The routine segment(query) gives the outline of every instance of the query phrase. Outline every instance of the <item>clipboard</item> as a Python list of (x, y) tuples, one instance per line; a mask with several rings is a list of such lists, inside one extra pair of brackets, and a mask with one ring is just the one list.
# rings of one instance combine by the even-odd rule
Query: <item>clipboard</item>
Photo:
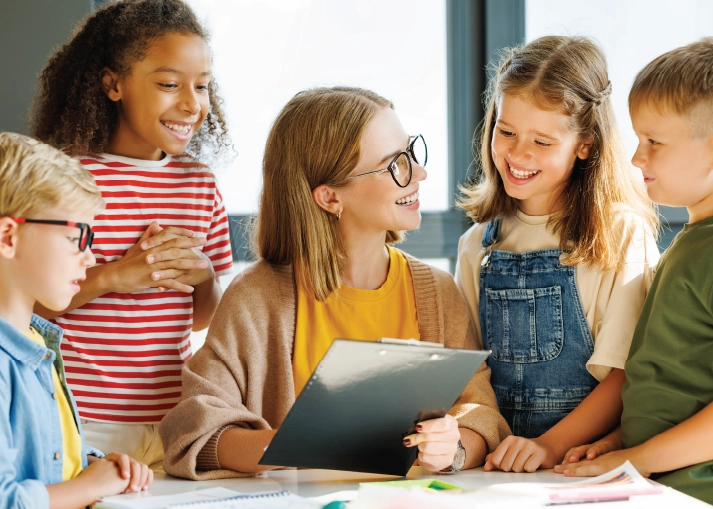
[(415, 432), (414, 425), (420, 421), (444, 416), (455, 402), (490, 352), (444, 348), (438, 344), (422, 343), (416, 345), (336, 339), (312, 375), (259, 462), (263, 465), (342, 470), (405, 476), (417, 457), (417, 449), (403, 446), (403, 437)]

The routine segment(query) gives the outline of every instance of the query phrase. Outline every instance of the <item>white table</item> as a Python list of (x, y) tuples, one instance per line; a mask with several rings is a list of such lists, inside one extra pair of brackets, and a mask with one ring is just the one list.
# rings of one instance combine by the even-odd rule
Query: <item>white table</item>
[[(358, 483), (400, 479), (393, 476), (324, 470), (302, 469), (304, 470), (278, 470), (265, 473), (256, 477), (197, 482), (175, 478), (166, 474), (156, 474), (154, 483), (149, 491), (152, 496), (166, 495), (220, 486), (236, 491), (247, 493), (254, 493), (286, 490), (304, 497), (314, 497), (347, 490), (358, 490)], [(551, 470), (545, 470), (534, 473), (524, 473), (484, 472), (481, 468), (460, 472), (454, 475), (439, 475), (431, 473), (419, 467), (413, 467), (407, 476), (408, 479), (416, 479), (435, 478), (461, 486), (467, 490), (471, 490), (496, 484), (514, 482), (537, 482), (550, 483), (571, 482), (575, 480), (556, 474)], [(615, 509), (622, 507), (656, 508), (661, 507), (681, 509), (686, 508), (710, 508), (710, 506), (667, 487), (664, 494), (632, 498), (630, 502), (610, 502), (599, 504), (585, 504), (584, 508), (588, 509), (594, 506)]]

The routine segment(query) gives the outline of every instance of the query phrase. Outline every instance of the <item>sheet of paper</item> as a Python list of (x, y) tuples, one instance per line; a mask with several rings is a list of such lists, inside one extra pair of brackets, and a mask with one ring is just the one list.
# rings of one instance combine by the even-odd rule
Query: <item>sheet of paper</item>
[(236, 496), (242, 493), (225, 488), (219, 487), (211, 488), (193, 491), (170, 495), (156, 496), (151, 496), (150, 493), (143, 493), (120, 495), (105, 497), (95, 506), (99, 509), (165, 509), (172, 505), (193, 502), (199, 502), (222, 499)]
[(498, 484), (490, 486), (487, 491), (539, 497), (544, 497), (551, 502), (572, 502), (592, 500), (613, 500), (636, 496), (662, 493), (664, 489), (662, 486), (651, 484), (627, 461), (619, 467), (597, 477), (591, 478), (583, 478), (568, 483), (554, 484), (532, 483), (510, 483)]
[(313, 500), (298, 496), (287, 491), (273, 492), (258, 494), (244, 494), (239, 497), (219, 500), (195, 502), (185, 504), (171, 505), (169, 509), (322, 509), (323, 504), (318, 503)]
[[(482, 509), (517, 509), (537, 507), (556, 507), (567, 504), (603, 501), (627, 500), (631, 497), (640, 497), (634, 500), (642, 501), (644, 507), (649, 507), (646, 495), (662, 494), (665, 488), (651, 483), (641, 476), (628, 461), (620, 467), (595, 478), (583, 478), (562, 483), (509, 483), (497, 484), (461, 494), (448, 491), (432, 492), (420, 488), (404, 489), (389, 487), (389, 483), (366, 483), (361, 485), (358, 495), (354, 501), (350, 503), (349, 509), (388, 509), (406, 507), (410, 509), (430, 509), (434, 507), (441, 509), (471, 509), (475, 507)], [(648, 501), (652, 502), (659, 499), (654, 498)]]

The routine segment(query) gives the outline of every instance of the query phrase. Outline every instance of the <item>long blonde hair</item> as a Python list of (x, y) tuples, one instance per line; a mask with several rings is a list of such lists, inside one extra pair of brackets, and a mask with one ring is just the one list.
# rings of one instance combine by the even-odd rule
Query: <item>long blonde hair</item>
[[(252, 244), (257, 255), (274, 264), (292, 264), (303, 285), (311, 289), (317, 301), (325, 301), (341, 284), (341, 275), (346, 255), (337, 225), (337, 217), (316, 205), (311, 192), (321, 184), (336, 188), (347, 184), (347, 179), (359, 161), (361, 138), (366, 126), (381, 108), (394, 108), (390, 101), (369, 90), (347, 87), (332, 87), (302, 91), (293, 97), (277, 116), (267, 139), (263, 163), (263, 185), (257, 219), (253, 227)], [(385, 241), (389, 243), (399, 242), (403, 236), (401, 232), (387, 231)]]
[(560, 238), (560, 246), (565, 253), (562, 259), (564, 264), (596, 263), (606, 270), (619, 268), (623, 265), (626, 245), (622, 245), (622, 238), (629, 238), (624, 230), (626, 226), (621, 219), (622, 206), (631, 208), (656, 235), (659, 220), (642, 183), (637, 181), (625, 154), (618, 130), (610, 98), (611, 84), (608, 78), (606, 59), (600, 48), (590, 39), (583, 37), (546, 36), (519, 47), (507, 49), (486, 94), (486, 114), (479, 132), (479, 161), (482, 172), (478, 181), (462, 190), (463, 195), (458, 203), (475, 222), (487, 222), (499, 216), (514, 215), (519, 202), (507, 194), (491, 154), (493, 132), (497, 117), (497, 98), (503, 94), (525, 97), (539, 107), (561, 112), (569, 118), (569, 127), (582, 140), (593, 139), (589, 157), (585, 160), (577, 159), (570, 177), (560, 197), (563, 208), (552, 213), (548, 225)]

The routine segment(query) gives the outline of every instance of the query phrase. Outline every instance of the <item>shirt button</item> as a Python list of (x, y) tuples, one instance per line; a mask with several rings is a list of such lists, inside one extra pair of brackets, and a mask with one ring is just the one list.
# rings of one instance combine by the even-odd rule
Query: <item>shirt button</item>
[(62, 457), (61, 456), (60, 452), (56, 452), (54, 456), (55, 461), (56, 460), (58, 460)]
[(49, 352), (46, 352), (45, 357), (44, 355), (44, 360), (49, 360), (51, 356)]
[(58, 400), (58, 395), (56, 391), (52, 394), (53, 399)]

